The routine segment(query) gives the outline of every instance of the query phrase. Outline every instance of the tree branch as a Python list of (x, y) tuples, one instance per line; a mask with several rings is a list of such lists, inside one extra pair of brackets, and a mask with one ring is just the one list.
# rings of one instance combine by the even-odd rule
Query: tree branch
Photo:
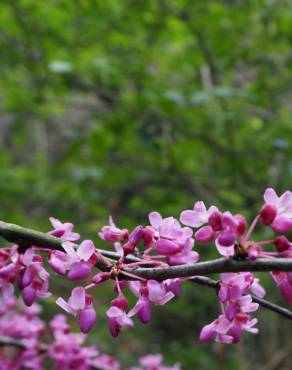
[[(191, 277), (197, 275), (209, 275), (215, 273), (229, 272), (258, 271), (292, 271), (292, 259), (281, 258), (249, 260), (239, 260), (232, 258), (221, 258), (213, 260), (183, 265), (164, 267), (149, 267), (143, 268), (139, 267), (131, 268), (122, 268), (126, 272), (133, 273), (138, 276), (148, 279), (153, 279), (162, 281), (170, 278), (185, 277)], [(21, 246), (29, 247), (30, 245), (53, 249), (63, 250), (62, 245), (64, 240), (41, 232), (26, 228), (13, 224), (0, 221), (0, 236), (11, 242), (16, 243)], [(99, 250), (102, 255), (114, 259), (118, 259), (120, 254), (111, 251)], [(137, 261), (136, 257), (130, 255), (127, 259), (128, 262)], [(105, 268), (104, 262), (98, 261), (97, 267), (103, 269)]]
[[(251, 271), (292, 271), (292, 260), (280, 258), (274, 259), (259, 259), (255, 261), (219, 258), (214, 260), (192, 264), (159, 268), (148, 267), (146, 268), (123, 268), (124, 271), (149, 279), (154, 279), (162, 281), (170, 278), (183, 277), (191, 277), (190, 280), (197, 284), (210, 287), (215, 289), (219, 289), (219, 281), (214, 280), (204, 276), (194, 276), (197, 275), (208, 275), (213, 273)], [(55, 249), (63, 251), (62, 244), (64, 240), (41, 232), (26, 228), (13, 224), (0, 221), (0, 236), (9, 241), (28, 247), (32, 245), (50, 249)], [(252, 295), (253, 301), (287, 318), (292, 319), (292, 311), (265, 300)], [(99, 249), (97, 250), (105, 257), (115, 260), (119, 260), (120, 254), (116, 252)], [(140, 262), (141, 258), (131, 255), (126, 256), (126, 262)], [(108, 267), (100, 260), (96, 266), (104, 271)], [(0, 344), (2, 343), (0, 336)]]
[[(284, 317), (289, 319), (292, 320), (292, 313), (290, 310), (280, 306), (276, 304), (261, 298), (260, 298), (253, 294), (250, 294), (252, 298), (253, 301), (257, 303), (261, 306), (266, 308), (274, 312), (279, 314)], [(200, 285), (209, 287), (218, 290), (220, 286), (220, 281), (217, 281), (204, 276), (196, 276), (189, 280), (190, 281)]]

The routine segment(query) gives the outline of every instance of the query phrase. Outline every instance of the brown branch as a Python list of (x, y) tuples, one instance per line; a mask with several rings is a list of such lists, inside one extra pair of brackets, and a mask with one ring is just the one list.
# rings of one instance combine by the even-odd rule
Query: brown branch
[[(182, 277), (191, 277), (191, 281), (197, 284), (217, 289), (219, 288), (219, 281), (214, 280), (204, 276), (196, 276), (199, 275), (205, 275), (224, 272), (259, 271), (292, 271), (292, 259), (285, 259), (281, 258), (275, 259), (259, 259), (255, 261), (219, 258), (214, 260), (187, 265), (164, 267), (156, 268), (152, 267), (138, 268), (123, 268), (124, 271), (149, 279), (155, 279), (161, 281), (171, 278)], [(21, 227), (17, 225), (0, 221), (0, 236), (11, 242), (28, 247), (32, 245), (52, 249), (63, 250), (62, 246), (63, 240), (59, 238), (34, 230)], [(292, 319), (292, 312), (287, 309), (265, 300), (252, 295), (253, 301), (258, 303), (263, 307), (267, 308), (287, 318)], [(99, 249), (97, 250), (105, 257), (115, 260), (120, 259), (120, 254), (116, 252)], [(128, 263), (142, 261), (138, 257), (130, 255), (125, 258)], [(103, 261), (99, 261), (96, 266), (105, 271), (106, 267)]]
[[(212, 260), (190, 264), (166, 267), (124, 268), (123, 270), (147, 279), (153, 279), (162, 281), (170, 278), (185, 277), (191, 277), (197, 275), (209, 275), (214, 273), (231, 272), (256, 271), (292, 271), (292, 259), (281, 258), (249, 260), (239, 260), (232, 258), (221, 258)], [(30, 245), (53, 249), (63, 250), (62, 245), (64, 240), (46, 234), (41, 232), (21, 227), (17, 225), (0, 221), (0, 235), (7, 240), (15, 243), (26, 248)], [(119, 259), (119, 255), (114, 252), (99, 250), (102, 255), (115, 259)], [(105, 268), (104, 262), (99, 261), (96, 267), (103, 269)], [(137, 261), (135, 257), (128, 257), (128, 260)]]

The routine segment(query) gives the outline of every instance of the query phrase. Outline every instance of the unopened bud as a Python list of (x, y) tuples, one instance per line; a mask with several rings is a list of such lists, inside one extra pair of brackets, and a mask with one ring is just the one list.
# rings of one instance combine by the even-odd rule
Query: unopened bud
[(261, 209), (259, 213), (260, 217), (260, 222), (265, 225), (271, 225), (273, 222), (277, 214), (277, 212), (274, 206), (270, 204), (265, 204)]
[(288, 239), (284, 236), (279, 236), (274, 239), (274, 245), (275, 245), (278, 252), (282, 252), (289, 249), (290, 245), (290, 243)]
[(220, 212), (216, 211), (214, 211), (210, 216), (208, 220), (208, 221), (210, 225), (214, 231), (220, 231), (222, 228), (222, 216)]

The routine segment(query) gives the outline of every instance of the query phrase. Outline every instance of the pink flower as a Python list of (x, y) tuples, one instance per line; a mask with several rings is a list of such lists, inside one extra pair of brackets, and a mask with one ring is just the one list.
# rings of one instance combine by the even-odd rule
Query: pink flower
[(67, 304), (67, 302), (62, 298), (58, 298), (56, 303), (67, 312), (73, 315), (78, 317), (79, 321), (80, 328), (83, 333), (87, 333), (91, 330), (95, 323), (96, 319), (96, 313), (93, 307), (93, 303), (92, 296), (86, 294), (84, 287), (77, 287), (72, 290), (72, 292)]
[(130, 311), (128, 315), (131, 317), (137, 314), (139, 318), (142, 323), (146, 323), (150, 321), (151, 317), (151, 304), (162, 305), (166, 304), (169, 301), (175, 296), (167, 287), (164, 283), (160, 283), (154, 280), (148, 280), (147, 282), (133, 281), (129, 282), (129, 287), (133, 294), (137, 296), (138, 300), (136, 304)]
[(43, 261), (41, 256), (34, 254), (33, 249), (28, 249), (21, 258), (21, 262), (24, 267), (20, 272), (17, 277), (17, 282), (18, 286), (21, 290), (22, 296), (25, 304), (29, 306), (33, 304), (37, 297), (44, 298), (50, 297), (52, 293), (48, 292), (49, 284), (49, 274), (43, 267)]
[(126, 328), (130, 328), (134, 326), (134, 324), (131, 318), (125, 312), (128, 307), (128, 302), (127, 300), (122, 293), (119, 293), (118, 297), (111, 302), (112, 305), (110, 309), (107, 310), (107, 314), (109, 321), (109, 328), (111, 333), (113, 337), (117, 337), (119, 333), (121, 328), (125, 327)]
[(110, 215), (109, 220), (109, 225), (103, 227), (99, 233), (97, 234), (99, 235), (101, 239), (111, 242), (124, 242), (128, 239), (129, 233), (127, 229), (121, 229), (117, 228), (113, 221), (112, 217)]
[(61, 238), (66, 241), (70, 241), (72, 242), (77, 240), (81, 237), (80, 236), (79, 234), (72, 231), (74, 226), (72, 223), (63, 223), (58, 220), (58, 219), (51, 217), (49, 219), (51, 223), (54, 228), (55, 229), (47, 233), (50, 235), (55, 236)]
[(59, 315), (53, 319), (50, 324), (54, 337), (54, 342), (50, 346), (47, 355), (54, 360), (54, 369), (56, 370), (73, 369), (88, 370), (92, 369), (93, 362), (94, 362), (98, 355), (98, 351), (94, 346), (88, 347), (81, 346), (85, 340), (85, 336), (81, 334), (74, 334), (70, 332), (70, 328), (66, 321), (65, 317), (63, 315)]
[(210, 339), (214, 337), (217, 342), (226, 343), (238, 343), (240, 339), (241, 332), (242, 330), (257, 334), (259, 330), (253, 327), (257, 324), (257, 319), (252, 319), (248, 314), (244, 313), (240, 313), (236, 315), (232, 321), (231, 321), (226, 318), (225, 315), (220, 315), (218, 319), (214, 320), (212, 323), (207, 325), (202, 328), (200, 335), (200, 341), (205, 341)]
[(216, 247), (220, 254), (229, 257), (234, 255), (234, 250), (236, 239), (241, 236), (244, 232), (246, 224), (244, 217), (241, 215), (233, 215), (228, 211), (221, 214), (217, 209), (214, 213), (210, 215), (209, 220), (210, 225), (202, 227), (196, 231), (195, 236), (196, 240), (203, 243), (207, 243), (215, 240)]
[(273, 278), (276, 283), (278, 288), (283, 296), (287, 302), (287, 303), (292, 304), (292, 274), (290, 273), (278, 271), (276, 272), (271, 272), (271, 274)]
[(288, 190), (279, 197), (273, 188), (267, 188), (264, 194), (265, 205), (262, 208), (260, 212), (260, 219), (263, 224), (267, 225), (271, 225), (272, 229), (278, 232), (286, 232), (292, 228), (292, 193)]
[(75, 249), (75, 245), (70, 242), (64, 242), (62, 245), (65, 251), (66, 252), (56, 251), (51, 251), (49, 259), (49, 264), (53, 270), (61, 275), (65, 275), (67, 272), (67, 277), (72, 281), (84, 279), (84, 278), (88, 277), (91, 272), (93, 267), (96, 263), (98, 259), (97, 252), (93, 243), (91, 240), (84, 240), (78, 247), (77, 252)]
[(149, 214), (149, 220), (152, 227), (145, 230), (146, 236), (148, 239), (146, 245), (154, 248), (160, 254), (166, 256), (171, 256), (181, 252), (184, 247), (188, 245), (186, 248), (190, 248), (190, 245), (193, 246), (194, 242), (192, 238), (193, 233), (191, 229), (187, 227), (182, 227), (177, 220), (172, 217), (170, 217), (163, 219), (161, 215), (157, 212), (153, 212)]
[(205, 205), (203, 201), (197, 201), (194, 206), (192, 210), (186, 210), (182, 212), (180, 216), (180, 220), (183, 224), (196, 228), (200, 227), (204, 224), (207, 223), (211, 214), (217, 211), (218, 211), (218, 207), (212, 206), (207, 210)]

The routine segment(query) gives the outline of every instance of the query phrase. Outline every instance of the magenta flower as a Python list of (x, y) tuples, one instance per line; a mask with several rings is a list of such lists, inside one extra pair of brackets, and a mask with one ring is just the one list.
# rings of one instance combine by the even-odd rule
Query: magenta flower
[(49, 348), (47, 355), (54, 360), (54, 370), (60, 370), (69, 369), (88, 370), (92, 369), (92, 364), (98, 355), (98, 351), (94, 346), (88, 347), (81, 346), (85, 340), (85, 336), (81, 334), (74, 334), (70, 332), (70, 328), (64, 316), (62, 315), (57, 315), (50, 323), (51, 328), (54, 336), (54, 342)]
[(148, 244), (154, 248), (159, 254), (167, 256), (176, 255), (174, 254), (180, 253), (186, 244), (193, 245), (193, 241), (192, 236), (193, 233), (191, 229), (187, 227), (182, 227), (177, 220), (172, 217), (170, 217), (163, 219), (161, 215), (157, 212), (153, 212), (149, 214), (149, 220), (152, 227), (152, 236), (151, 233), (151, 229), (147, 229), (147, 227), (145, 231), (149, 239), (152, 237), (152, 241), (150, 244), (148, 239)]
[(195, 239), (200, 242), (205, 243), (215, 240), (216, 247), (220, 254), (229, 257), (234, 255), (234, 250), (236, 239), (241, 236), (244, 232), (245, 228), (245, 218), (241, 215), (236, 215), (234, 216), (228, 211), (221, 214), (216, 210), (209, 218), (210, 225), (202, 227), (196, 231), (195, 235)]
[(278, 271), (276, 272), (272, 272), (271, 274), (276, 284), (282, 295), (287, 302), (288, 304), (292, 304), (292, 278), (291, 273), (290, 273)]
[(91, 240), (84, 240), (79, 246), (77, 250), (75, 250), (75, 245), (70, 242), (64, 242), (62, 245), (65, 251), (66, 252), (57, 251), (55, 250), (50, 253), (50, 256), (48, 261), (52, 269), (56, 272), (61, 275), (65, 275), (67, 272), (67, 276), (71, 281), (79, 280), (83, 279), (89, 276), (91, 272), (93, 267), (96, 263), (98, 258), (96, 250), (94, 245)]
[(220, 315), (218, 319), (214, 320), (212, 323), (207, 325), (202, 328), (200, 335), (200, 341), (205, 341), (210, 339), (214, 337), (217, 342), (226, 343), (238, 343), (240, 339), (241, 332), (242, 330), (250, 332), (254, 334), (258, 334), (258, 329), (253, 326), (257, 324), (257, 319), (252, 319), (248, 314), (244, 313), (238, 313), (231, 322), (224, 315)]
[(21, 290), (22, 295), (24, 303), (28, 306), (32, 305), (36, 298), (46, 298), (51, 296), (51, 294), (48, 290), (49, 286), (49, 280), (50, 276), (48, 272), (43, 268), (43, 261), (41, 256), (34, 254), (33, 249), (28, 249), (21, 258), (21, 261), (24, 268), (20, 272), (17, 277), (17, 282), (18, 286)]
[(138, 300), (136, 304), (130, 311), (128, 315), (131, 317), (137, 315), (142, 323), (146, 323), (150, 321), (151, 317), (151, 305), (154, 304), (159, 305), (163, 305), (176, 296), (167, 288), (167, 287), (164, 283), (160, 283), (154, 280), (148, 280), (147, 282), (133, 281), (129, 282), (129, 287), (133, 294), (137, 296)]
[(113, 306), (109, 309), (108, 309), (106, 313), (109, 320), (109, 326), (111, 334), (114, 337), (118, 336), (119, 333), (121, 328), (131, 328), (135, 325), (134, 324), (132, 320), (126, 313), (126, 312), (116, 306)]
[(200, 227), (206, 223), (207, 223), (210, 217), (214, 212), (218, 211), (218, 209), (216, 206), (212, 206), (207, 210), (205, 205), (203, 201), (197, 201), (194, 206), (192, 210), (186, 210), (181, 213), (180, 218), (181, 223), (191, 227), (196, 228)]
[(112, 217), (110, 215), (109, 220), (109, 225), (103, 227), (99, 233), (98, 234), (101, 239), (111, 242), (124, 242), (128, 239), (129, 235), (129, 233), (127, 229), (119, 229), (115, 224), (113, 221)]
[(264, 198), (265, 204), (262, 208), (260, 212), (260, 219), (263, 224), (267, 225), (271, 225), (272, 229), (278, 232), (286, 232), (292, 228), (292, 192), (288, 191), (284, 192), (279, 198), (273, 188), (267, 188), (264, 194)]
[(92, 296), (88, 295), (83, 287), (77, 287), (72, 290), (72, 292), (67, 304), (67, 302), (62, 298), (58, 298), (56, 303), (67, 312), (78, 318), (80, 328), (83, 333), (87, 333), (91, 330), (95, 323), (96, 319), (96, 313), (93, 307), (93, 303)]
[(134, 326), (132, 319), (128, 316), (126, 312), (125, 312), (128, 307), (128, 301), (125, 297), (121, 291), (118, 295), (118, 297), (111, 302), (111, 308), (107, 310), (107, 314), (110, 332), (113, 337), (117, 337), (121, 329), (121, 328), (125, 327), (126, 328), (130, 328)]
[(72, 231), (74, 226), (72, 223), (64, 223), (60, 222), (57, 218), (51, 217), (49, 219), (51, 223), (54, 228), (55, 229), (47, 233), (50, 235), (55, 236), (61, 238), (66, 241), (70, 241), (72, 242), (77, 240), (81, 237), (80, 236), (79, 234)]

